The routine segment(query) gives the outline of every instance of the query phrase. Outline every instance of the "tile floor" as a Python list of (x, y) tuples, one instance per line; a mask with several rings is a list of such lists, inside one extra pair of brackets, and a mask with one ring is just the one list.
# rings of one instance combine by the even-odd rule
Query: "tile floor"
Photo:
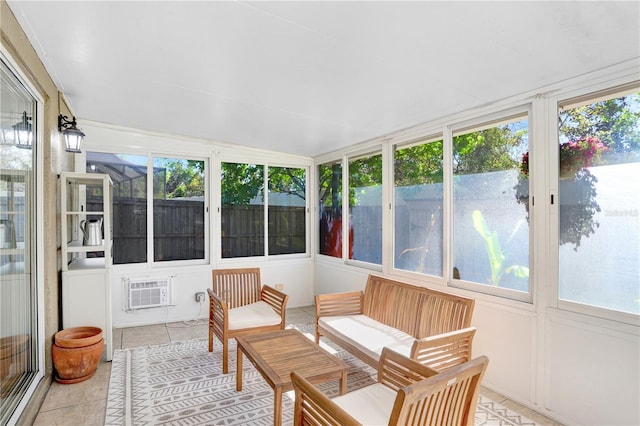
[[(111, 362), (101, 362), (95, 375), (90, 379), (80, 383), (69, 385), (62, 385), (54, 381), (36, 418), (33, 426), (47, 426), (62, 425), (87, 426), (104, 425), (104, 421), (111, 367)], [(207, 320), (188, 322), (160, 324), (141, 327), (135, 327), (113, 330), (114, 349), (120, 349), (189, 340), (207, 337)], [(482, 393), (497, 402), (545, 426), (558, 426), (559, 424), (533, 411), (514, 402), (503, 396), (483, 388)], [(287, 312), (287, 322), (297, 323), (313, 322), (314, 307), (291, 308)]]

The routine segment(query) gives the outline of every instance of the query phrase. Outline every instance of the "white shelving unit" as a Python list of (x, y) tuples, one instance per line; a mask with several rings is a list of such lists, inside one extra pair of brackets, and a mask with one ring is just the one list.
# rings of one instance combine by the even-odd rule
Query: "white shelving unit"
[[(62, 258), (62, 312), (63, 328), (82, 326), (93, 326), (102, 328), (105, 342), (105, 359), (111, 360), (113, 351), (112, 334), (111, 293), (109, 272), (112, 264), (112, 183), (109, 175), (71, 172), (62, 172), (61, 177), (61, 228), (62, 242), (61, 246)], [(101, 245), (83, 245), (83, 232), (80, 228), (81, 222), (89, 219), (102, 219), (103, 237)], [(87, 191), (95, 191), (102, 199), (102, 210), (87, 210)]]

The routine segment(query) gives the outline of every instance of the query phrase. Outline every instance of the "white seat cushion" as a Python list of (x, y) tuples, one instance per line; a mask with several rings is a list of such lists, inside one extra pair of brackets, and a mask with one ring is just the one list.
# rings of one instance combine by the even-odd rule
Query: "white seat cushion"
[(378, 383), (362, 388), (331, 399), (337, 405), (348, 413), (364, 426), (379, 426), (387, 425), (396, 397), (396, 392), (383, 384)]
[(379, 359), (383, 348), (387, 347), (408, 357), (415, 338), (408, 334), (379, 322), (364, 315), (349, 315), (343, 316), (320, 317), (319, 322), (324, 328), (332, 332), (343, 339), (347, 340), (360, 350), (375, 359)]
[(281, 318), (265, 301), (260, 301), (258, 302), (242, 306), (229, 310), (229, 330), (234, 330), (271, 325), (277, 325), (281, 323)]

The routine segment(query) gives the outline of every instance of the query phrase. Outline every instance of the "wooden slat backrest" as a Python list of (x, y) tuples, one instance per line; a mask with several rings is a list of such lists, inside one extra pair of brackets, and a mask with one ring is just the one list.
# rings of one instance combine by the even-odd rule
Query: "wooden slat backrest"
[(420, 287), (409, 285), (409, 284), (373, 275), (369, 275), (364, 294), (363, 305), (363, 314), (392, 327), (400, 330), (411, 335), (415, 335), (417, 323), (421, 315), (419, 315), (425, 300), (425, 294)]
[(425, 337), (469, 327), (475, 301), (470, 299), (445, 293), (374, 275), (369, 275), (366, 286), (363, 299), (363, 314), (383, 323), (412, 335), (417, 338)]
[(452, 368), (420, 382), (415, 383), (399, 390), (395, 402), (389, 423), (395, 425), (424, 425), (435, 426), (474, 425), (476, 406), (479, 393), (479, 386), (488, 364), (488, 357), (482, 356), (471, 361)]
[(215, 269), (212, 271), (213, 291), (226, 302), (229, 309), (231, 309), (260, 301), (260, 291), (261, 287), (260, 272), (260, 268), (237, 268), (235, 269)]
[(421, 316), (416, 332), (415, 337), (420, 338), (441, 334), (470, 327), (475, 300), (433, 290), (428, 290), (428, 296), (425, 301), (420, 312)]

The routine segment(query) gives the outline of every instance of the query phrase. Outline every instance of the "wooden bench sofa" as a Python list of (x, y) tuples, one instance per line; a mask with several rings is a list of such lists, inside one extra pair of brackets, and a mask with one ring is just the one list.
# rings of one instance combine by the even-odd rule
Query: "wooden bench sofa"
[(475, 331), (471, 323), (475, 300), (430, 289), (375, 275), (369, 275), (364, 292), (360, 291), (316, 295), (315, 300), (315, 340), (318, 344), (320, 337), (325, 336), (374, 368), (378, 368), (378, 362), (384, 346), (440, 371), (470, 360), (471, 354), (471, 344)]

